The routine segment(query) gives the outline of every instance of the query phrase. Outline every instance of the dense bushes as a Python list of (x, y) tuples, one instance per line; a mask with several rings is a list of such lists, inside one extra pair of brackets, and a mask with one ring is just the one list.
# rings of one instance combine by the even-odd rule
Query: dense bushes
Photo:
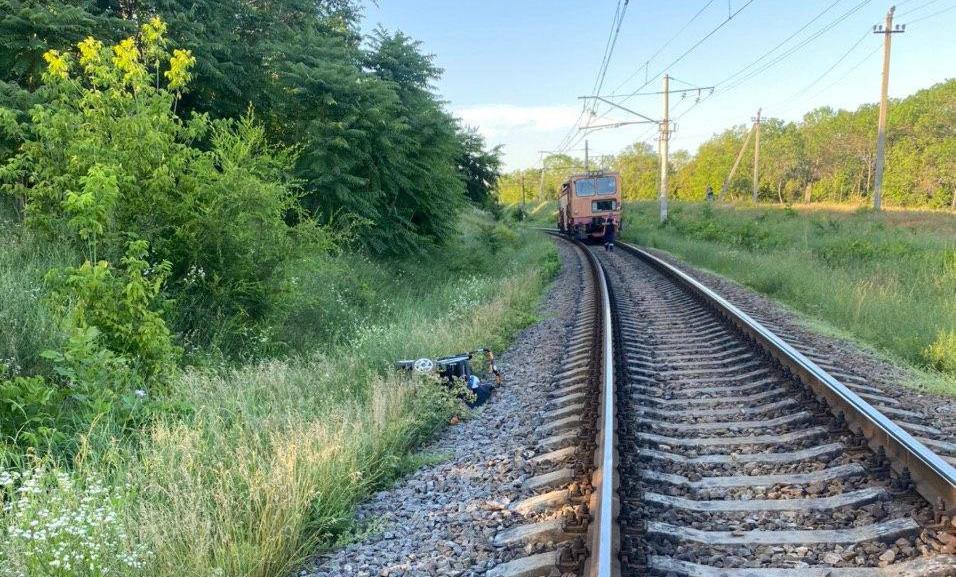
[[(347, 538), (354, 529), (352, 511), (356, 503), (422, 461), (408, 453), (461, 407), (439, 388), (388, 369), (393, 359), (456, 353), (484, 344), (500, 351), (515, 332), (533, 320), (540, 290), (559, 265), (552, 245), (542, 234), (519, 241), (479, 210), (466, 210), (446, 245), (422, 258), (388, 263), (352, 254), (316, 254), (294, 269), (289, 316), (275, 321), (277, 339), (295, 345), (289, 358), (257, 361), (238, 367), (186, 368), (172, 380), (164, 402), (183, 411), (160, 410), (132, 436), (123, 436), (112, 421), (100, 422), (78, 437), (81, 446), (69, 466), (48, 466), (43, 494), (56, 506), (53, 517), (39, 518), (36, 514), (40, 496), (32, 494), (13, 510), (0, 512), (0, 567), (24, 566), (50, 551), (4, 533), (36, 523), (40, 530), (64, 511), (85, 512), (79, 500), (96, 482), (104, 489), (93, 502), (112, 516), (105, 527), (94, 522), (92, 539), (72, 544), (74, 553), (100, 552), (109, 558), (134, 551), (143, 564), (139, 569), (114, 565), (112, 574), (161, 576), (208, 575), (272, 577), (289, 574), (317, 549)], [(489, 238), (496, 238), (498, 250), (493, 254), (485, 248)], [(98, 538), (110, 539), (117, 547), (100, 548)]]
[[(291, 303), (292, 268), (308, 254), (320, 254), (330, 249), (333, 239), (301, 205), (301, 183), (291, 175), (297, 158), (292, 150), (269, 145), (264, 129), (249, 112), (239, 120), (214, 120), (195, 114), (185, 121), (175, 112), (183, 93), (189, 90), (194, 59), (189, 51), (168, 48), (164, 23), (156, 17), (142, 26), (139, 36), (109, 47), (90, 37), (77, 44), (78, 53), (51, 50), (44, 55), (48, 67), (38, 103), (30, 111), (30, 122), (14, 125), (20, 148), (0, 169), (0, 185), (23, 214), (25, 226), (44, 244), (64, 244), (76, 263), (51, 270), (40, 289), (57, 325), (56, 347), (10, 359), (4, 366), (22, 367), (25, 362), (46, 364), (35, 377), (19, 377), (10, 367), (3, 370), (3, 437), (16, 446), (62, 445), (101, 414), (127, 423), (142, 404), (130, 395), (151, 396), (168, 381), (178, 366), (179, 347), (173, 343), (174, 330), (190, 350), (215, 348), (229, 354), (277, 350), (269, 340), (277, 330), (272, 324)], [(434, 178), (433, 191), (452, 182), (460, 186), (455, 163), (448, 161), (443, 178)], [(454, 227), (454, 210), (431, 221), (433, 237)], [(395, 37), (394, 60), (415, 57), (404, 37)], [(394, 222), (394, 229), (410, 228), (412, 223)], [(426, 97), (422, 87), (408, 98)], [(402, 213), (392, 201), (393, 216)]]
[[(155, 13), (169, 23), (169, 35), (177, 46), (189, 49), (196, 58), (188, 88), (178, 101), (177, 110), (186, 119), (193, 111), (214, 118), (239, 118), (252, 106), (268, 140), (297, 150), (293, 171), (301, 188), (301, 203), (310, 218), (367, 224), (355, 239), (376, 255), (394, 256), (415, 253), (446, 238), (466, 198), (480, 203), (488, 198), (498, 176), (498, 152), (485, 150), (483, 141), (452, 118), (430, 85), (441, 72), (415, 42), (403, 34), (378, 31), (364, 39), (359, 32), (359, 7), (351, 0), (285, 0), (263, 4), (238, 0), (139, 2), (133, 11), (102, 2), (44, 3), (45, 8), (16, 1), (9, 14), (0, 15), (0, 26), (18, 40), (7, 46), (17, 65), (0, 69), (0, 108), (23, 111), (31, 92), (40, 86), (37, 61), (46, 48), (61, 50), (90, 34), (115, 43)], [(13, 136), (0, 139), (0, 160), (7, 143)], [(205, 147), (202, 134), (194, 136)]]
[[(316, 546), (333, 542), (349, 529), (354, 503), (407, 469), (410, 452), (459, 406), (443, 389), (387, 370), (398, 356), (448, 354), (483, 344), (498, 347), (529, 319), (546, 274), (539, 266), (547, 246), (522, 242), (478, 211), (464, 211), (468, 201), (488, 206), (498, 169), (498, 155), (450, 116), (430, 86), (440, 72), (416, 42), (401, 34), (378, 32), (364, 43), (352, 0), (245, 2), (74, 3), (1, 1), (0, 30), (0, 124), (0, 502), (0, 574), (26, 574), (117, 575), (285, 575)], [(71, 531), (61, 532), (61, 518), (85, 516)], [(26, 531), (42, 531), (51, 538), (37, 545)], [(494, 254), (479, 250), (478, 241), (495, 242)]]
[(227, 334), (244, 322), (257, 322), (266, 316), (282, 296), (281, 268), (321, 238), (321, 229), (298, 214), (299, 185), (288, 177), (295, 155), (267, 144), (263, 128), (249, 114), (238, 120), (210, 120), (198, 115), (184, 121), (173, 112), (182, 92), (188, 89), (194, 59), (187, 50), (167, 54), (163, 23), (157, 19), (145, 25), (138, 42), (130, 38), (111, 48), (91, 39), (79, 43), (79, 54), (49, 52), (48, 100), (32, 109), (19, 152), (3, 167), (4, 187), (24, 205), (27, 224), (51, 238), (68, 240), (94, 264), (100, 259), (114, 262), (123, 256), (129, 238), (147, 241), (155, 261), (169, 263), (168, 277), (175, 295), (188, 306), (189, 315), (176, 315), (176, 327), (192, 345), (210, 343), (209, 327), (225, 327)]

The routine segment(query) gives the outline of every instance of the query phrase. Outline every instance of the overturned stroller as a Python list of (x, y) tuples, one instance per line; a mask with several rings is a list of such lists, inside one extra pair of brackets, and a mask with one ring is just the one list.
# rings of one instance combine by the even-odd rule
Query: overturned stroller
[[(472, 351), (436, 359), (422, 358), (415, 360), (401, 360), (394, 363), (397, 369), (409, 370), (421, 373), (428, 373), (437, 372), (442, 381), (451, 388), (456, 380), (463, 382), (472, 396), (466, 399), (466, 404), (472, 408), (478, 407), (486, 402), (495, 388), (501, 384), (502, 379), (500, 371), (496, 367), (494, 354), (490, 349), (482, 348)], [(494, 377), (494, 382), (483, 382), (478, 376), (473, 373), (470, 362), (476, 354), (484, 354), (490, 371)]]

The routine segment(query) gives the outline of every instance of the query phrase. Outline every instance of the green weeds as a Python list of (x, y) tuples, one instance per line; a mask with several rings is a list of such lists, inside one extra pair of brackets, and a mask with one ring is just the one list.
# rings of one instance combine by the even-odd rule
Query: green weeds
[[(907, 217), (908, 226), (894, 224), (904, 218), (893, 214), (823, 212), (799, 213), (795, 210), (714, 208), (697, 205), (677, 205), (667, 226), (657, 224), (655, 203), (636, 203), (627, 207), (624, 238), (668, 250), (696, 265), (724, 274), (754, 289), (778, 299), (800, 311), (835, 326), (855, 338), (920, 369), (940, 372), (950, 394), (956, 394), (956, 348), (953, 337), (956, 323), (956, 245), (945, 229), (919, 225), (917, 212)], [(925, 223), (933, 224), (933, 215), (927, 215)]]
[[(129, 536), (130, 545), (144, 551), (145, 575), (270, 577), (287, 574), (316, 549), (349, 541), (365, 529), (353, 526), (353, 509), (361, 499), (414, 468), (441, 457), (416, 454), (421, 444), (463, 406), (441, 386), (392, 371), (394, 359), (455, 353), (484, 345), (501, 350), (516, 332), (534, 320), (540, 292), (557, 269), (558, 260), (548, 240), (535, 232), (521, 237), (494, 224), (480, 211), (466, 213), (458, 238), (420, 260), (395, 263), (394, 267), (346, 253), (303, 259), (295, 271), (295, 297), (272, 335), (275, 356), (239, 366), (220, 366), (208, 358), (202, 367), (188, 368), (173, 379), (161, 403), (131, 436), (113, 419), (98, 420), (79, 438), (73, 459), (50, 468), (52, 474), (69, 475), (78, 480), (99, 478), (109, 491), (136, 490), (116, 503), (115, 526)], [(0, 514), (0, 535), (9, 558), (32, 558), (30, 550), (2, 533), (14, 525), (10, 514)], [(487, 250), (488, 235), (496, 235), (498, 250)]]

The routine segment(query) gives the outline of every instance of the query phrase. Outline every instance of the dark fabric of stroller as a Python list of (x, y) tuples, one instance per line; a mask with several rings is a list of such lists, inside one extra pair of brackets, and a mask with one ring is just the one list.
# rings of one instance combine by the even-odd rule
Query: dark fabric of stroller
[(489, 384), (482, 383), (479, 378), (472, 373), (468, 355), (451, 356), (437, 359), (439, 374), (444, 380), (450, 384), (456, 379), (461, 379), (475, 396), (475, 399), (466, 401), (467, 405), (472, 408), (482, 405), (491, 396), (492, 388)]

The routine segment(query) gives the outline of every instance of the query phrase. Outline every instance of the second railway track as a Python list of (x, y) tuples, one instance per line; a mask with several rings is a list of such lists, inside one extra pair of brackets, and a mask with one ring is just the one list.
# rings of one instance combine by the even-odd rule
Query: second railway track
[(673, 267), (632, 246), (611, 254), (591, 247), (595, 273), (606, 277), (591, 286), (609, 291), (606, 315), (594, 315), (598, 335), (614, 336), (614, 346), (594, 340), (593, 366), (609, 369), (597, 378), (590, 418), (597, 418), (594, 467), (587, 537), (583, 536), (590, 558), (583, 566), (586, 575), (724, 577), (956, 577), (956, 473), (950, 465), (764, 327)]

